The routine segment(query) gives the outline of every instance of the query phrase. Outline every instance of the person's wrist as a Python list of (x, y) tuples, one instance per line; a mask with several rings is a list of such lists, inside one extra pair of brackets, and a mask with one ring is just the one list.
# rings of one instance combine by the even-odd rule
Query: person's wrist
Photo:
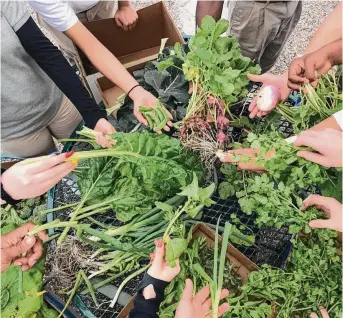
[(6, 180), (3, 176), (7, 173), (5, 172), (4, 171), (0, 180), (2, 193), (1, 194), (1, 199), (12, 205), (18, 202), (23, 199), (18, 194), (14, 193), (8, 189)]
[(118, 6), (119, 10), (121, 8), (127, 7), (130, 7), (131, 5), (130, 1), (118, 1)]
[(141, 85), (137, 86), (130, 91), (128, 95), (133, 101), (138, 98), (143, 94), (145, 93), (145, 89), (141, 86), (139, 86)]

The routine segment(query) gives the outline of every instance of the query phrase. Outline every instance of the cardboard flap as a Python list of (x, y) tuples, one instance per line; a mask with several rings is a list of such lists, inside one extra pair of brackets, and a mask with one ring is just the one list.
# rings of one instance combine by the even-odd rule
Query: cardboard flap
[[(137, 11), (138, 16), (138, 20), (134, 29), (126, 32), (121, 28), (117, 26), (113, 18), (96, 21), (86, 22), (84, 24), (89, 31), (112, 53), (124, 64), (129, 63), (137, 59), (158, 54), (159, 49), (162, 38), (168, 38), (166, 46), (172, 45), (176, 42), (183, 42), (181, 34), (177, 29), (166, 8), (162, 1)], [(97, 71), (82, 51), (78, 50), (86, 75), (95, 74)], [(140, 52), (138, 57), (134, 54)], [(144, 53), (141, 51), (147, 51)]]

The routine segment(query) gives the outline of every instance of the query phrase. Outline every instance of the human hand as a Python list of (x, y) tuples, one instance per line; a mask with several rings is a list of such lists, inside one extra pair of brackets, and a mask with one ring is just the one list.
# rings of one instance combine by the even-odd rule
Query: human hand
[(176, 261), (176, 265), (173, 269), (165, 259), (165, 246), (162, 240), (155, 240), (155, 244), (156, 248), (154, 253), (151, 254), (152, 264), (148, 270), (148, 274), (152, 277), (166, 282), (171, 282), (180, 272), (180, 265), (178, 260)]
[(1, 182), (6, 193), (15, 200), (26, 199), (37, 197), (45, 193), (61, 180), (65, 176), (77, 167), (77, 164), (72, 161), (64, 162), (65, 159), (71, 156), (73, 152), (57, 155), (53, 155), (43, 160), (30, 163), (28, 163), (34, 159), (31, 158), (15, 164), (4, 172), (1, 177)]
[(118, 26), (124, 29), (124, 31), (132, 30), (135, 26), (138, 19), (138, 17), (137, 13), (135, 9), (130, 3), (129, 1), (119, 1), (118, 4), (118, 9), (115, 14), (114, 18)]
[(342, 232), (342, 225), (343, 217), (342, 204), (334, 198), (326, 197), (318, 195), (311, 195), (306, 199), (305, 199), (301, 208), (302, 211), (306, 210), (309, 206), (314, 206), (318, 209), (322, 210), (328, 216), (327, 220), (323, 219), (313, 220), (308, 223), (311, 228), (321, 228), (330, 229)]
[(117, 132), (116, 131), (115, 129), (106, 119), (102, 118), (100, 119), (99, 120), (93, 130), (97, 132), (96, 136), (96, 140), (97, 144), (98, 144), (104, 148), (111, 148), (112, 146), (111, 140), (107, 135)]
[[(12, 231), (1, 236), (0, 244), (1, 246), (1, 272), (7, 269), (11, 264), (14, 259), (14, 266), (21, 266), (23, 271), (32, 268), (37, 261), (43, 254), (43, 250), (42, 241), (47, 241), (49, 238), (44, 231), (39, 232), (37, 238), (34, 236), (26, 236), (28, 232), (36, 226), (30, 222)], [(26, 252), (25, 256), (22, 255)]]
[(325, 167), (343, 167), (342, 150), (342, 132), (330, 128), (323, 131), (305, 131), (300, 133), (294, 143), (294, 146), (305, 146), (313, 149), (319, 153), (308, 151), (298, 151), (297, 155), (305, 159), (321, 165)]
[[(202, 288), (193, 298), (193, 284), (191, 280), (187, 279), (183, 293), (180, 301), (176, 311), (175, 318), (211, 318), (211, 298), (209, 298), (210, 292), (209, 286)], [(218, 317), (220, 317), (229, 310), (229, 303), (224, 303), (219, 306), (218, 313)], [(226, 288), (221, 291), (220, 300), (229, 296), (229, 292)]]
[[(157, 100), (155, 96), (150, 93), (140, 86), (138, 86), (131, 92), (129, 97), (134, 101), (134, 114), (140, 123), (141, 123), (146, 126), (148, 126), (148, 122), (139, 110), (140, 107), (156, 107), (157, 103)], [(168, 121), (166, 126), (164, 128), (165, 131), (170, 131), (170, 127), (173, 125), (171, 121)], [(173, 118), (169, 111), (165, 108), (164, 109), (170, 119), (174, 119)], [(162, 133), (161, 131), (157, 131), (157, 133)]]
[[(256, 161), (256, 157), (260, 151), (258, 149), (247, 148), (237, 149), (226, 152), (217, 151), (217, 156), (221, 162), (226, 163), (230, 163), (238, 165), (238, 169), (244, 170), (248, 170), (260, 172), (266, 171), (265, 170), (264, 166), (259, 166), (255, 165)], [(273, 155), (274, 151), (267, 154), (267, 158)]]
[[(260, 82), (263, 84), (261, 88), (262, 90), (265, 86), (270, 85), (274, 86), (279, 89), (281, 96), (281, 100), (283, 101), (287, 99), (291, 92), (287, 85), (288, 78), (286, 73), (280, 75), (276, 75), (269, 73), (265, 73), (261, 75), (257, 75), (249, 74), (247, 75), (250, 80), (256, 82)], [(262, 117), (268, 114), (270, 112), (264, 112), (259, 110), (257, 106), (257, 95), (250, 104), (249, 107), (250, 114), (249, 117), (251, 118), (258, 117)]]
[[(319, 309), (321, 313), (321, 318), (330, 318), (328, 313), (327, 310), (322, 307), (319, 307)], [(310, 314), (310, 318), (319, 318), (317, 314), (313, 312)]]
[(325, 47), (308, 54), (304, 55), (293, 60), (290, 65), (288, 71), (288, 87), (294, 90), (300, 90), (302, 89), (301, 85), (309, 83), (314, 87), (317, 85), (319, 76), (326, 73), (333, 67), (334, 63), (331, 57), (330, 51)]

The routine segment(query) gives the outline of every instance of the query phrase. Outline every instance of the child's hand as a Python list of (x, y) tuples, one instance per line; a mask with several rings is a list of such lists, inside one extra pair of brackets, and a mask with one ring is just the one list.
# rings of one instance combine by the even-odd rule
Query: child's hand
[(168, 263), (165, 259), (164, 257), (165, 253), (165, 248), (164, 244), (162, 240), (155, 240), (155, 244), (156, 248), (154, 253), (151, 255), (152, 263), (151, 267), (148, 269), (148, 273), (151, 277), (167, 282), (171, 282), (180, 272), (180, 267), (179, 262), (180, 261), (176, 260), (176, 265), (174, 268), (170, 267)]

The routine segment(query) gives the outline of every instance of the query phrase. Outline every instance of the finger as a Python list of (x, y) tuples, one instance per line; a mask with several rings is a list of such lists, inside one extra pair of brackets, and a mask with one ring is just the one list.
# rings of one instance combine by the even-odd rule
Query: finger
[(139, 111), (135, 111), (134, 114), (138, 121), (143, 124), (143, 125), (148, 126), (148, 122), (147, 121), (144, 117)]
[(308, 82), (308, 79), (305, 77), (300, 76), (297, 74), (293, 74), (295, 73), (291, 74), (290, 74), (288, 79), (290, 79), (288, 80), (295, 84), (303, 84)]
[[(298, 147), (301, 146), (305, 146), (310, 147), (314, 149), (318, 148), (318, 138), (316, 138), (312, 136), (301, 134), (297, 137), (297, 138), (295, 142), (294, 141), (294, 146)], [(315, 133), (317, 132), (313, 132), (311, 133)]]
[(198, 304), (202, 304), (206, 301), (210, 294), (210, 289), (208, 285), (204, 287), (194, 296), (194, 301)]
[[(203, 308), (205, 312), (208, 312), (210, 310), (211, 306), (211, 298), (207, 299), (203, 304)], [(224, 288), (221, 292), (220, 296), (220, 300), (225, 298), (228, 297), (229, 293), (229, 290), (225, 289)]]
[(230, 309), (230, 307), (228, 303), (223, 303), (223, 304), (219, 306), (218, 311), (218, 317), (220, 317)]
[(315, 63), (312, 62), (311, 59), (305, 59), (304, 65), (305, 73), (304, 71), (304, 76), (311, 82), (315, 81), (317, 79), (316, 76), (315, 67), (316, 67)]
[(13, 261), (13, 265), (17, 266), (28, 265), (28, 259), (29, 261), (28, 257), (22, 257), (20, 258), (19, 258)]
[(24, 265), (21, 267), (22, 271), (25, 271), (30, 269), (29, 265)]
[(170, 121), (168, 121), (167, 124), (169, 127), (173, 127), (173, 123)]
[(36, 244), (34, 245), (32, 249), (33, 253), (29, 258), (28, 261), (28, 265), (32, 268), (38, 260), (42, 257), (43, 253), (43, 247), (40, 240), (37, 240)]
[(325, 157), (323, 155), (309, 151), (298, 151), (297, 154), (297, 156), (304, 158), (305, 160), (313, 162), (326, 167), (327, 165), (327, 161)]
[(119, 18), (115, 16), (114, 18), (116, 23), (118, 27), (123, 28), (124, 28)]
[(188, 303), (191, 303), (193, 299), (193, 283), (190, 279), (186, 279), (185, 283), (185, 287), (182, 294), (181, 301), (184, 301)]
[(173, 118), (172, 114), (164, 107), (165, 111), (167, 114), (168, 118), (172, 120)]
[(317, 314), (313, 312), (310, 314), (310, 318), (319, 318)]
[(259, 110), (257, 106), (251, 111), (250, 115), (249, 113), (249, 118), (253, 118), (258, 114)]
[(36, 225), (31, 222), (29, 222), (12, 231), (3, 235), (0, 240), (1, 248), (5, 248), (13, 246), (22, 241), (29, 231), (31, 231), (35, 226)]
[(239, 161), (239, 159), (235, 157), (234, 156), (233, 154), (229, 153), (217, 153), (217, 157), (219, 158), (221, 162), (226, 163), (235, 163)]
[(255, 98), (257, 97), (253, 98), (252, 102), (250, 104), (248, 109), (250, 113), (256, 106), (257, 104), (257, 98)]
[(302, 87), (298, 84), (296, 84), (292, 82), (289, 80), (288, 79), (287, 85), (289, 89), (297, 91), (301, 91), (302, 89)]
[(155, 255), (153, 263), (153, 265), (158, 267), (161, 268), (162, 268), (164, 261), (164, 257), (165, 251), (164, 253), (165, 248), (164, 244), (162, 240), (158, 239), (159, 240), (155, 240), (155, 244), (156, 248), (155, 249)]
[(73, 166), (73, 162), (71, 161), (67, 161), (53, 167), (43, 172), (42, 172), (35, 174), (34, 178), (33, 180), (38, 184), (44, 183), (45, 182), (50, 179), (55, 179), (55, 176), (60, 174), (65, 171), (69, 171)]
[[(48, 191), (52, 188), (61, 180), (70, 173), (77, 167), (77, 163), (75, 164), (73, 164), (71, 168), (68, 170), (61, 172), (61, 174), (60, 175), (56, 175), (53, 179), (47, 180), (45, 183), (41, 184), (41, 188), (43, 193), (47, 192)], [(40, 238), (44, 241), (46, 241), (42, 239), (43, 238)]]
[(247, 74), (247, 76), (249, 79), (250, 80), (254, 82), (263, 82), (264, 76), (264, 74), (261, 75)]
[(309, 226), (314, 229), (332, 229), (332, 224), (331, 220), (327, 220), (317, 219), (318, 220), (313, 220), (309, 222)]
[(306, 210), (307, 208), (311, 206), (315, 206), (319, 209), (323, 211), (327, 214), (329, 215), (330, 210), (330, 206), (331, 206), (335, 199), (318, 195), (310, 195), (309, 197), (305, 199), (301, 208), (302, 211)]
[[(39, 160), (39, 158), (44, 158), (46, 159), (36, 162), (32, 163), (28, 166), (30, 169), (30, 173), (34, 174), (40, 172), (45, 171), (63, 162), (67, 157), (67, 153), (62, 153), (64, 154), (57, 155), (53, 155), (48, 158), (46, 157), (42, 157), (34, 158)], [(18, 164), (24, 165), (33, 160), (31, 159), (33, 158), (22, 161), (22, 162)]]
[(170, 128), (167, 124), (164, 128), (164, 130), (169, 132), (170, 130)]
[(316, 204), (319, 204), (321, 202), (322, 196), (313, 194), (311, 194), (304, 200), (301, 209), (303, 211), (307, 209), (307, 208)]
[(307, 131), (303, 131), (296, 137), (300, 138), (305, 137), (315, 138), (318, 138), (322, 132), (315, 131), (311, 130), (305, 130)]
[(322, 307), (319, 307), (320, 313), (321, 311), (322, 318), (329, 318), (329, 315), (326, 309)]
[(96, 142), (104, 148), (111, 148), (112, 145), (111, 144), (105, 137), (102, 133), (96, 136)]
[(23, 240), (12, 246), (5, 248), (5, 252), (8, 257), (12, 259), (19, 256), (24, 253), (29, 251), (34, 245), (36, 242), (36, 238), (33, 236), (28, 236), (23, 239)]

